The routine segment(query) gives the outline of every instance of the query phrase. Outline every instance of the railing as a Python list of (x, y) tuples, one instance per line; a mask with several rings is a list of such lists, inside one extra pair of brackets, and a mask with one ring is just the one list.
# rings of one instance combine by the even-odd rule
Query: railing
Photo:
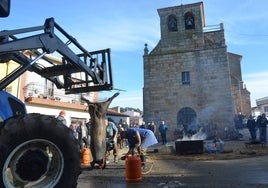
[(81, 97), (80, 94), (73, 94), (65, 95), (65, 94), (64, 90), (60, 90), (55, 87), (55, 86), (51, 84), (48, 86), (39, 83), (34, 82), (27, 84), (24, 88), (24, 94), (26, 98), (31, 97), (45, 98), (49, 99), (62, 101), (64, 102), (68, 102), (72, 103), (79, 102)]
[(208, 32), (222, 30), (224, 29), (223, 23), (219, 23), (221, 24), (213, 25), (206, 26), (203, 28), (203, 32)]

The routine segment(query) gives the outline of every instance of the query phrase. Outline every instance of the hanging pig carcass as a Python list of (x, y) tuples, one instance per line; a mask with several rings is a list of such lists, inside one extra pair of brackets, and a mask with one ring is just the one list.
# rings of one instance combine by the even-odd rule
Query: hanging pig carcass
[(119, 95), (119, 93), (115, 93), (114, 95), (107, 100), (103, 102), (99, 102), (93, 103), (95, 102), (90, 102), (88, 99), (82, 98), (87, 104), (88, 106), (88, 111), (90, 115), (91, 119), (90, 120), (91, 125), (90, 132), (91, 139), (90, 140), (90, 146), (92, 157), (91, 167), (94, 167), (95, 164), (98, 164), (100, 168), (105, 168), (106, 164), (105, 158), (106, 146), (106, 127), (105, 122), (107, 110), (113, 99)]

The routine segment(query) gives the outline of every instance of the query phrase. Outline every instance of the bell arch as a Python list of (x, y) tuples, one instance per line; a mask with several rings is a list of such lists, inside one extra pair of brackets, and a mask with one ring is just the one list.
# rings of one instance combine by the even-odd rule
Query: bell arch
[(169, 15), (167, 21), (168, 27), (168, 31), (172, 32), (177, 31), (178, 31), (177, 24), (177, 19), (175, 15)]
[(195, 29), (195, 21), (194, 14), (191, 12), (187, 12), (187, 14), (186, 12), (184, 16), (185, 28), (186, 30), (191, 29)]

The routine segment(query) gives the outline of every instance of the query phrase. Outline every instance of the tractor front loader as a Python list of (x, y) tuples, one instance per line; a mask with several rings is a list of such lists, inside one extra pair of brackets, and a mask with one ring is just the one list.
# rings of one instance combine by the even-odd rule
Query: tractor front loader
[[(80, 149), (77, 141), (69, 128), (64, 125), (54, 117), (37, 113), (28, 114), (24, 103), (16, 97), (6, 91), (7, 86), (27, 71), (34, 72), (51, 82), (60, 89), (64, 89), (66, 94), (79, 94), (93, 92), (113, 90), (112, 72), (110, 56), (110, 49), (89, 52), (80, 45), (78, 41), (61, 28), (52, 18), (48, 18), (43, 25), (39, 26), (12, 30), (4, 30), (0, 32), (0, 65), (6, 64), (12, 61), (17, 64), (16, 69), (5, 76), (0, 80), (0, 168), (1, 174), (0, 187), (37, 187), (47, 188), (56, 187), (63, 188), (76, 187), (78, 177), (81, 172), (80, 164)], [(7, 16), (9, 11), (4, 2), (10, 2), (5, 0), (0, 3), (0, 16)], [(53, 60), (49, 54), (54, 54), (61, 59), (60, 63)]]

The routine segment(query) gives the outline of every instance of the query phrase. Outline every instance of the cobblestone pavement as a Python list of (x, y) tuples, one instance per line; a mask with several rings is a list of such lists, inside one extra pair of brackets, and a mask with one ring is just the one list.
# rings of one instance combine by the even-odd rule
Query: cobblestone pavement
[[(226, 146), (238, 148), (236, 156), (232, 159), (225, 160), (227, 159), (207, 160), (198, 157), (194, 159), (186, 160), (177, 156), (174, 157), (174, 154), (165, 155), (149, 153), (148, 156), (148, 164), (147, 171), (143, 171), (142, 177), (141, 181), (133, 183), (127, 183), (126, 180), (125, 161), (120, 160), (117, 164), (113, 163), (109, 163), (105, 169), (94, 169), (84, 168), (81, 175), (79, 177), (77, 188), (159, 188), (170, 188), (185, 187), (193, 188), (197, 187), (204, 188), (234, 188), (238, 187), (247, 188), (268, 188), (268, 156), (266, 153), (261, 156), (256, 155), (259, 151), (268, 150), (268, 146), (265, 148), (250, 148), (247, 158), (241, 151), (249, 151), (244, 145), (245, 140), (242, 141), (226, 142)], [(170, 146), (162, 146), (158, 145), (158, 148), (170, 149)], [(221, 156), (221, 154), (208, 154), (211, 156)], [(128, 150), (124, 149), (120, 150), (121, 154), (122, 154)], [(256, 151), (254, 155), (252, 157), (252, 151)], [(201, 157), (206, 156), (201, 154)], [(194, 157), (193, 155), (188, 157)]]

